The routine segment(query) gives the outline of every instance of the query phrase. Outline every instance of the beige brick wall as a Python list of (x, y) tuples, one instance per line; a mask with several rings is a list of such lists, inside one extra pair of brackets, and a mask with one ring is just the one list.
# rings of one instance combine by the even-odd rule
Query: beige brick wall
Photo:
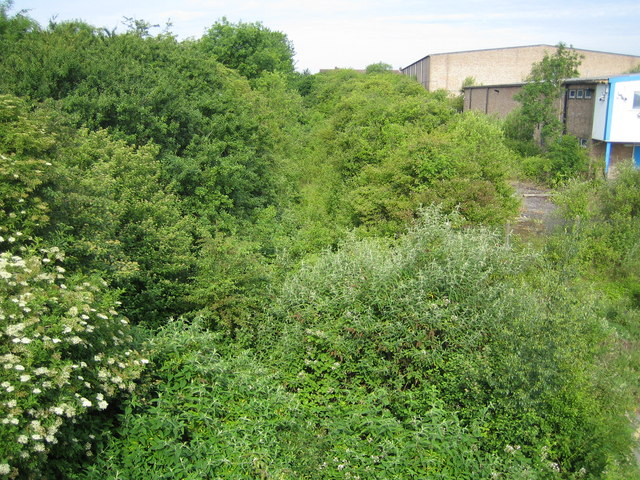
[(579, 68), (579, 77), (583, 78), (587, 78), (605, 76), (611, 76), (628, 72), (631, 69), (640, 65), (640, 57), (636, 56), (623, 55), (619, 55), (608, 53), (578, 50), (579, 54), (585, 55)]
[(430, 77), (428, 85), (429, 90), (445, 89), (454, 92), (459, 91), (466, 77), (473, 77), (478, 85), (504, 84), (521, 82), (530, 71), (532, 63), (540, 60), (544, 55), (545, 50), (553, 50), (548, 47), (535, 46), (533, 47), (511, 48), (432, 55), (431, 60)]
[[(590, 139), (592, 134), (594, 107), (594, 102), (596, 101), (595, 88), (595, 84), (572, 84), (567, 87), (567, 93), (572, 90), (575, 92), (575, 98), (566, 97), (565, 102), (565, 108), (566, 128), (568, 132), (577, 137), (585, 139)], [(586, 92), (590, 90), (591, 98), (585, 98)], [(582, 98), (577, 94), (582, 91)]]
[[(445, 89), (457, 95), (466, 77), (474, 77), (477, 85), (505, 84), (522, 82), (530, 71), (533, 63), (541, 60), (546, 53), (552, 54), (556, 47), (543, 45), (448, 53), (431, 55), (403, 69), (403, 73), (413, 76), (430, 91)], [(576, 49), (577, 52), (584, 56), (578, 75), (583, 78), (614, 75), (626, 72), (640, 63), (640, 57)]]
[[(627, 162), (633, 159), (633, 145), (614, 143), (612, 145), (609, 169), (609, 177), (615, 177), (616, 171), (622, 162)], [(591, 147), (590, 155), (602, 161), (602, 165), (604, 166), (605, 151), (606, 142), (594, 141)]]
[(522, 88), (519, 86), (512, 86), (508, 85), (502, 86), (497, 86), (469, 88), (465, 90), (464, 102), (464, 110), (475, 110), (502, 118), (506, 117), (507, 114), (520, 105), (513, 97)]

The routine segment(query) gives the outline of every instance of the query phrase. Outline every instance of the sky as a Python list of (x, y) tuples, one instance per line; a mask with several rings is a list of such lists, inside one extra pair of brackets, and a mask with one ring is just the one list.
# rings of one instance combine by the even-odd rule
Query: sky
[[(436, 0), (178, 0), (14, 0), (10, 14), (25, 9), (29, 16), (45, 27), (54, 16), (57, 21), (79, 19), (97, 27), (117, 28), (117, 33), (127, 30), (122, 22), (126, 16), (165, 27), (168, 21), (172, 24), (170, 31), (180, 39), (201, 37), (211, 25), (224, 16), (231, 22), (261, 22), (267, 28), (285, 33), (296, 49), (296, 70), (315, 73), (324, 68), (363, 68), (371, 63), (384, 62), (395, 68), (404, 67), (430, 54), (467, 50), (543, 44), (553, 45), (563, 42), (576, 48), (636, 55), (640, 56), (640, 2), (636, 0), (539, 0), (535, 1), (503, 0)], [(151, 30), (160, 34), (162, 28)]]

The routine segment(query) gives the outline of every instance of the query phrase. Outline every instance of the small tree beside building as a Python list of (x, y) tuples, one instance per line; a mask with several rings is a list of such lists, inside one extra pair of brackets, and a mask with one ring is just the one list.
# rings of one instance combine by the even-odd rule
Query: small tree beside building
[(582, 56), (564, 44), (559, 42), (555, 52), (551, 55), (547, 53), (541, 61), (534, 63), (522, 89), (514, 98), (522, 104), (519, 114), (521, 118), (519, 124), (526, 125), (531, 133), (538, 131), (540, 144), (544, 148), (553, 139), (559, 136), (562, 132), (562, 123), (559, 117), (560, 113), (559, 101), (564, 90), (563, 81), (567, 79), (577, 77)]

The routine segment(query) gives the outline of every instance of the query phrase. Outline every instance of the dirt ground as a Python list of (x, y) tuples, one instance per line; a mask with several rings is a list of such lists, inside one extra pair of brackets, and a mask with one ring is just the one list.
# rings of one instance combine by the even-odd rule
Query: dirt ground
[(517, 195), (522, 201), (518, 219), (512, 225), (512, 231), (524, 236), (540, 234), (549, 231), (557, 222), (554, 218), (553, 213), (556, 207), (552, 201), (551, 190), (545, 187), (530, 182), (518, 181), (512, 183)]

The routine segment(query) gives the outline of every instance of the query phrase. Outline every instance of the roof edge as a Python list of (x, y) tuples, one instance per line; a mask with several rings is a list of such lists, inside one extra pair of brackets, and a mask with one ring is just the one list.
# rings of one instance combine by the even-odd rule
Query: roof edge
[(536, 44), (534, 45), (513, 46), (505, 47), (498, 47), (481, 49), (461, 50), (457, 51), (441, 52), (427, 55), (416, 61), (400, 69), (403, 70), (429, 57), (435, 56), (457, 54), (467, 53), (489, 51), (496, 50), (519, 49), (526, 48), (543, 47), (556, 48), (552, 45), (542, 44)]
[[(628, 74), (617, 74), (594, 77), (576, 78), (565, 79), (562, 83), (566, 85), (570, 84), (591, 83), (595, 84), (600, 83), (614, 83), (624, 81), (633, 81), (640, 80), (640, 73), (632, 73)], [(515, 82), (517, 83), (499, 84), (475, 85), (464, 87), (464, 89), (496, 88), (517, 87), (525, 85), (528, 82)]]
[[(402, 71), (422, 61), (427, 58), (435, 56), (461, 54), (479, 52), (495, 51), (500, 50), (520, 49), (541, 47), (550, 48), (557, 48), (557, 45), (541, 44), (536, 44), (532, 45), (528, 45), (479, 49), (455, 51), (436, 53), (427, 55), (416, 61), (399, 69)], [(625, 57), (636, 58), (640, 61), (640, 56), (629, 54), (604, 51), (577, 48), (568, 46), (567, 49), (579, 52), (599, 53), (600, 54), (621, 56)]]

